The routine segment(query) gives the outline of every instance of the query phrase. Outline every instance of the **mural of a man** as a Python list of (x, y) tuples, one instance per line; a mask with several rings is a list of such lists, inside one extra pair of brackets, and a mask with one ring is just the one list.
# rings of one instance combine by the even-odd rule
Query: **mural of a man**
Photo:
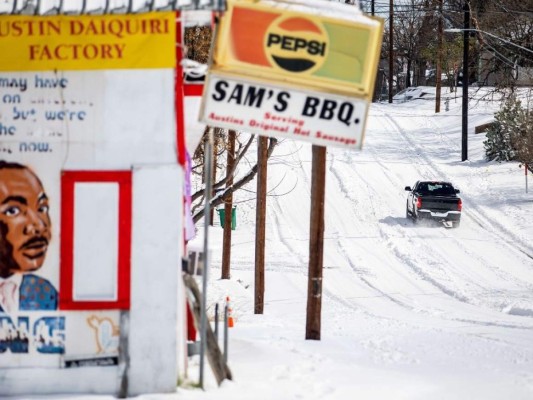
[(39, 310), (56, 310), (58, 302), (58, 292), (49, 281), (32, 273), (43, 266), (51, 236), (51, 226), (48, 199), (40, 179), (27, 167), (20, 164), (0, 160), (0, 311), (9, 313), (18, 311)]

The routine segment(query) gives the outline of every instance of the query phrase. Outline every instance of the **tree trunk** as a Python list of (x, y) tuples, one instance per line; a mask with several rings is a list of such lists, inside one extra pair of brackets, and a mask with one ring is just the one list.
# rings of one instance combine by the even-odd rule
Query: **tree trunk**
[[(223, 247), (221, 279), (230, 279), (231, 242), (232, 234), (233, 200), (233, 192), (231, 192), (225, 197), (224, 207), (225, 213), (223, 239)], [(235, 148), (236, 132), (233, 130), (229, 130), (228, 137), (227, 162), (226, 177), (226, 188), (230, 188), (233, 184), (233, 178), (235, 158)]]
[(258, 142), (258, 171), (256, 209), (256, 231), (255, 254), (255, 261), (254, 314), (263, 314), (264, 304), (264, 298), (265, 250), (265, 234), (266, 212), (267, 176), (267, 137), (259, 137)]
[[(206, 331), (206, 347), (208, 360), (218, 385), (220, 385), (224, 379), (232, 380), (232, 374), (228, 366), (224, 361), (224, 357), (218, 345), (215, 335), (211, 328), (210, 324), (207, 324)], [(184, 274), (183, 277), (184, 284), (192, 296), (187, 296), (196, 327), (200, 327), (201, 313), (200, 309), (201, 299), (200, 291), (193, 277), (188, 274)]]

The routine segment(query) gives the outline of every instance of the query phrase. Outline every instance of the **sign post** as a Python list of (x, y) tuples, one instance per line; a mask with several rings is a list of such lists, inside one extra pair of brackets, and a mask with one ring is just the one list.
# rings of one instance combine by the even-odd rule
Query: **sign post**
[[(227, 10), (222, 19), (215, 40), (212, 64), (208, 73), (200, 113), (200, 120), (210, 125), (268, 136), (302, 140), (313, 144), (313, 152), (310, 245), (306, 339), (320, 340), (325, 186), (326, 146), (334, 146), (358, 150), (362, 148), (367, 114), (373, 93), (382, 40), (383, 19), (366, 17), (358, 8), (351, 5), (317, 0), (258, 1), (254, 0), (229, 0)], [(256, 283), (263, 285), (262, 277), (256, 277)], [(256, 292), (262, 293), (263, 287), (257, 287)]]
[(528, 193), (528, 178), (527, 174), (528, 170), (528, 163), (525, 163), (525, 183), (526, 193)]

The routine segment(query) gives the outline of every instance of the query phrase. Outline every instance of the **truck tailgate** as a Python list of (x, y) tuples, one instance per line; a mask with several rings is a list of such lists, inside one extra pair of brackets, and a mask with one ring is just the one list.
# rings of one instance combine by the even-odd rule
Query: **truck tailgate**
[(422, 196), (422, 209), (428, 209), (436, 212), (457, 211), (459, 210), (459, 198), (454, 198), (434, 196)]

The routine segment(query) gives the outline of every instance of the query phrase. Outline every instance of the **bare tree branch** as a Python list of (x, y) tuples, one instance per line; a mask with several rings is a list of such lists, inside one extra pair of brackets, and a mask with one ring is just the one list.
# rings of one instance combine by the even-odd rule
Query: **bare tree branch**
[[(257, 162), (250, 170), (246, 175), (241, 178), (231, 186), (216, 194), (210, 201), (210, 206), (213, 208), (224, 203), (225, 200), (233, 193), (248, 183), (253, 180), (257, 173), (258, 167)], [(271, 155), (277, 143), (277, 138), (269, 138), (269, 145), (267, 151), (267, 160)], [(196, 224), (201, 218), (203, 218), (205, 209), (203, 208), (197, 212), (193, 216), (193, 220)], [(202, 192), (199, 196), (203, 196), (203, 190), (196, 193), (196, 194)], [(250, 142), (248, 142), (247, 145), (249, 147)], [(224, 183), (226, 179), (225, 177)]]
[[(221, 187), (225, 185), (229, 176), (233, 176), (237, 167), (244, 156), (253, 142), (255, 136), (253, 134), (246, 143), (245, 145), (239, 144), (239, 148), (236, 153), (237, 155), (234, 168), (222, 179), (214, 184), (213, 187), (216, 190)], [(192, 201), (194, 202), (200, 198), (203, 197), (205, 189), (200, 189), (192, 195)]]

